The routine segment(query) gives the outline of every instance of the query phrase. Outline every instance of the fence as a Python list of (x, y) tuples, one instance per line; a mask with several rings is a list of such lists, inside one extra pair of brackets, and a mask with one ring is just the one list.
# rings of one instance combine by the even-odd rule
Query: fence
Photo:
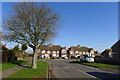
[(117, 58), (104, 57), (96, 57), (94, 58), (96, 63), (100, 63), (111, 64), (120, 64), (120, 60)]

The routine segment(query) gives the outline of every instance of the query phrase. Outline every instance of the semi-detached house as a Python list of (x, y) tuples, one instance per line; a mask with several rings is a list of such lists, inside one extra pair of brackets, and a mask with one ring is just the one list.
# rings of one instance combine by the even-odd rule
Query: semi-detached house
[(79, 45), (77, 46), (71, 46), (70, 49), (69, 47), (67, 51), (66, 47), (62, 47), (59, 45), (54, 45), (50, 44), (48, 45), (42, 45), (39, 49), (40, 52), (39, 57), (44, 58), (49, 58), (47, 59), (54, 58), (65, 58), (63, 59), (70, 58), (78, 58), (78, 56), (82, 55), (86, 55), (96, 57), (94, 56), (99, 55), (101, 54), (97, 54), (96, 51), (95, 52), (93, 48), (83, 47)]
[(66, 47), (62, 47), (59, 45), (54, 45), (51, 44), (47, 45), (42, 45), (39, 49), (40, 52), (39, 57), (44, 58), (49, 58), (47, 59), (52, 58), (59, 58), (63, 56), (63, 55), (66, 56), (67, 55), (66, 51), (67, 53)]
[(101, 54), (97, 54), (96, 51), (95, 52), (93, 48), (83, 47), (79, 45), (75, 46), (71, 46), (68, 50), (69, 58), (76, 58), (81, 55), (86, 55), (96, 57), (94, 56), (99, 55)]

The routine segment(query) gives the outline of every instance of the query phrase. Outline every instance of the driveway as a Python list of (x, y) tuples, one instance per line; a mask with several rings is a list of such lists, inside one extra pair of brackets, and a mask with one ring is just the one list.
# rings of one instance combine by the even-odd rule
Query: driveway
[(105, 78), (118, 78), (118, 75), (116, 74), (111, 73), (113, 72), (109, 72), (103, 71), (97, 68), (90, 67), (83, 65), (71, 62), (73, 61), (71, 60), (46, 60), (51, 64), (52, 68), (52, 73), (50, 74), (53, 74), (49, 77), (54, 78), (96, 78), (100, 79)]

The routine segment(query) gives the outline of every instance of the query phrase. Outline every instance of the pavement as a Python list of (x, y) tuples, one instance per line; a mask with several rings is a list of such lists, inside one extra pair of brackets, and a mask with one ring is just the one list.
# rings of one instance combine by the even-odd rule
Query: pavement
[(47, 60), (50, 64), (51, 68), (49, 72), (50, 72), (49, 77), (50, 78), (55, 78), (60, 79), (67, 78), (76, 79), (74, 78), (79, 79), (79, 78), (83, 79), (81, 78), (86, 79), (84, 78), (93, 79), (97, 79), (95, 78), (99, 79), (103, 79), (112, 78), (110, 79), (115, 78), (119, 78), (119, 74), (116, 74), (112, 72), (108, 71), (101, 70), (101, 69), (88, 66), (80, 64), (75, 63), (74, 64), (72, 60)]
[(24, 65), (14, 67), (3, 71), (1, 71), (0, 75), (2, 75), (2, 78), (6, 78), (11, 75), (15, 73), (25, 67), (26, 67), (32, 63), (30, 61), (29, 63), (23, 64)]

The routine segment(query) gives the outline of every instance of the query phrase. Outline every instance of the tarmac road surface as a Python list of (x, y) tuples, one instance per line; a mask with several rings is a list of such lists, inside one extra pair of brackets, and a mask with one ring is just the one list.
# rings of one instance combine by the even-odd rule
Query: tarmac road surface
[(119, 77), (118, 74), (114, 74), (111, 72), (109, 72), (103, 71), (97, 68), (87, 66), (76, 63), (71, 62), (74, 60), (46, 60), (51, 64), (52, 68), (52, 73), (50, 74), (53, 74), (49, 77), (54, 78), (95, 78), (99, 79), (108, 78), (118, 78)]

